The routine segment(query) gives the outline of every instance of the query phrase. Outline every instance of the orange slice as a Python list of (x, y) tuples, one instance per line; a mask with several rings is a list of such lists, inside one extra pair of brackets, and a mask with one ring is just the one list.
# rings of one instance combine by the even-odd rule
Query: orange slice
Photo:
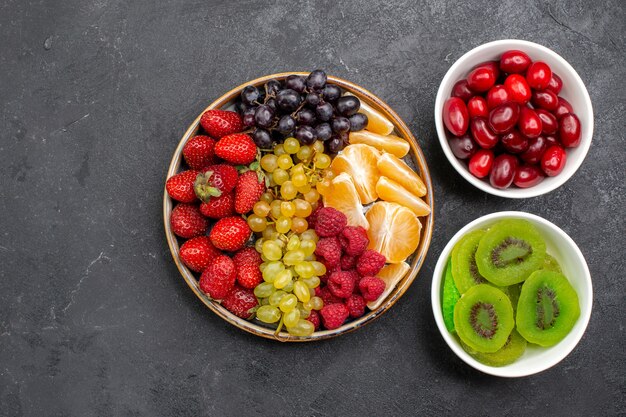
[(387, 135), (393, 132), (394, 128), (393, 123), (389, 120), (381, 113), (373, 108), (362, 100), (359, 101), (361, 102), (359, 111), (357, 112), (365, 114), (368, 118), (368, 123), (366, 129), (372, 132), (377, 133), (383, 135)]
[(349, 142), (352, 144), (365, 144), (370, 145), (379, 150), (388, 152), (400, 158), (405, 156), (409, 152), (410, 146), (406, 140), (394, 135), (382, 135), (366, 130), (360, 130), (362, 131), (350, 132), (349, 137)]
[(399, 263), (407, 259), (417, 248), (420, 241), (421, 224), (410, 209), (396, 203), (380, 201), (373, 204), (369, 211), (366, 214), (366, 218), (369, 223), (370, 227), (368, 231), (368, 236), (370, 241), (368, 248), (377, 251), (386, 257), (388, 263)]
[(369, 225), (363, 213), (363, 208), (355, 186), (350, 176), (344, 172), (335, 177), (332, 181), (330, 186), (323, 194), (323, 198), (324, 206), (328, 207), (332, 207), (344, 213), (348, 219), (348, 225), (353, 226), (361, 226), (369, 230)]
[(430, 214), (431, 210), (429, 206), (421, 198), (416, 196), (396, 182), (390, 179), (385, 176), (381, 176), (376, 185), (376, 191), (380, 199), (400, 204), (410, 209), (417, 216), (424, 216)]
[(377, 161), (380, 153), (376, 148), (363, 144), (351, 145), (344, 148), (343, 152), (334, 158), (331, 165), (331, 170), (337, 175), (343, 172), (347, 173), (352, 179), (362, 204), (367, 204), (374, 201), (378, 198), (376, 191), (376, 185), (379, 175), (377, 165)]
[(404, 277), (410, 268), (409, 264), (404, 262), (393, 264), (388, 264), (381, 270), (377, 276), (385, 282), (386, 286), (384, 291), (377, 300), (368, 302), (367, 307), (371, 310), (378, 308), (397, 285), (400, 280)]
[(395, 181), (414, 194), (419, 197), (426, 195), (427, 191), (426, 186), (418, 174), (414, 171), (403, 161), (394, 155), (384, 152), (378, 160), (378, 167), (380, 174), (385, 176)]

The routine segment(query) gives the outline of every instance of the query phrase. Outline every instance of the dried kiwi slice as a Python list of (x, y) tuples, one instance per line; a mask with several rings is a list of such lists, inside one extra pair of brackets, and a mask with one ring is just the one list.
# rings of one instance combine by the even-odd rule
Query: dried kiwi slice
[(462, 341), (471, 348), (479, 352), (488, 353), (496, 352), (504, 346), (514, 326), (514, 319), (513, 310), (509, 299), (503, 291), (486, 284), (480, 284), (470, 288), (458, 301), (454, 310), (454, 323), (456, 331)]
[(517, 219), (500, 220), (490, 228), (481, 239), (476, 252), (476, 261), (480, 274), (493, 284), (500, 286), (508, 286), (523, 281), (533, 272), (541, 268), (544, 262), (546, 253), (546, 246), (544, 240), (534, 226), (528, 221)]
[(554, 257), (549, 254), (546, 253), (546, 255), (542, 269), (562, 273), (562, 270), (559, 263), (558, 262)]
[(452, 274), (457, 288), (461, 294), (465, 293), (470, 287), (480, 284), (487, 283), (487, 280), (479, 273), (475, 255), (481, 238), (487, 233), (483, 230), (476, 230), (465, 235), (459, 240), (453, 249), (452, 254)]
[(522, 284), (518, 283), (519, 284), (514, 284), (510, 286), (501, 288), (509, 298), (511, 302), (514, 313), (516, 311), (517, 305), (519, 298)]
[(448, 331), (453, 332), (455, 331), (453, 315), (454, 317), (454, 308), (461, 295), (455, 285), (451, 270), (451, 259), (449, 259), (446, 268), (444, 278), (442, 294), (442, 311), (444, 322)]
[(527, 342), (515, 329), (513, 329), (504, 346), (496, 352), (490, 353), (485, 353), (476, 351), (461, 341), (461, 344), (464, 350), (480, 362), (488, 366), (499, 367), (511, 364), (521, 357), (526, 350)]
[(528, 341), (543, 346), (552, 346), (559, 342), (570, 332), (580, 315), (579, 299), (576, 292), (565, 276), (557, 272), (544, 270), (540, 270), (533, 273), (523, 284), (517, 307), (517, 331)]

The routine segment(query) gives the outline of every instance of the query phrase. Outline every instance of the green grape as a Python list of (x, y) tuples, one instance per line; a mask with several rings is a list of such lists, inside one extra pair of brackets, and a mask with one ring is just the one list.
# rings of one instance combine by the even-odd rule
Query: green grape
[(261, 232), (266, 229), (267, 225), (267, 221), (266, 221), (265, 217), (260, 217), (255, 214), (251, 214), (247, 219), (247, 221), (248, 225), (253, 232)]
[(294, 206), (295, 206), (295, 210), (294, 215), (300, 217), (304, 218), (309, 217), (312, 211), (312, 208), (310, 203), (302, 199), (298, 198), (293, 200)]
[[(293, 287), (294, 283), (292, 279), (291, 281), (287, 282), (289, 283), (282, 289), (286, 292), (289, 293), (293, 292)], [(292, 271), (292, 275), (293, 277), (293, 273)]]
[(307, 230), (308, 228), (308, 223), (305, 218), (299, 217), (293, 217), (292, 219), (291, 230), (296, 233), (301, 233)]
[(274, 291), (274, 287), (272, 283), (268, 282), (263, 282), (255, 287), (254, 292), (255, 296), (258, 298), (266, 298), (271, 296)]
[(277, 232), (282, 233), (286, 233), (290, 230), (291, 226), (291, 219), (283, 216), (279, 216), (275, 223), (276, 228)]
[(307, 160), (311, 157), (312, 153), (312, 151), (310, 147), (306, 145), (305, 146), (301, 146), (296, 156), (302, 161), (306, 161)]
[(275, 240), (276, 244), (284, 251), (284, 250), (286, 246), (286, 242), (283, 240), (279, 238), (278, 238), (276, 239)]
[(266, 171), (270, 173), (272, 173), (277, 167), (277, 156), (273, 154), (266, 154), (261, 158), (260, 163), (261, 167)]
[(296, 250), (291, 250), (286, 252), (283, 257), (283, 263), (286, 265), (295, 265), (300, 262), (303, 261), (305, 256), (303, 251), (298, 249)]
[(316, 141), (312, 146), (313, 150), (318, 153), (323, 152), (324, 152), (324, 148), (325, 149), (323, 141)]
[(286, 154), (283, 154), (278, 157), (277, 161), (278, 167), (284, 170), (286, 170), (292, 167), (293, 165), (293, 161), (290, 155)]
[(282, 200), (273, 200), (271, 204), (270, 203), (271, 210), (270, 212), (272, 217), (275, 219), (279, 218), (281, 215), (281, 206)]
[[(283, 297), (287, 294), (286, 292), (281, 290), (277, 290), (270, 294), (269, 299), (269, 304), (273, 306), (278, 306)], [(273, 285), (273, 284), (267, 283), (271, 285), (272, 285), (272, 290), (274, 290)]]
[(271, 192), (266, 192), (261, 195), (260, 200), (263, 201), (267, 202), (269, 205), (274, 198)]
[(305, 256), (308, 256), (313, 254), (316, 248), (316, 244), (314, 241), (310, 240), (303, 240), (300, 245), (300, 249), (304, 252)]
[(303, 194), (304, 194), (310, 191), (312, 187), (311, 188), (311, 184), (307, 182), (303, 185), (298, 187), (296, 187), (297, 191)]
[(264, 230), (262, 235), (264, 240), (275, 240), (278, 236), (278, 234), (275, 229), (274, 225), (268, 225), (266, 229)]
[(300, 313), (300, 317), (305, 319), (309, 317), (311, 309), (309, 309), (305, 308), (304, 303), (300, 302), (299, 302), (296, 308), (298, 309)]
[(311, 240), (315, 242), (317, 242), (319, 239), (314, 229), (309, 229), (301, 233), (300, 238), (303, 240)]
[(294, 283), (293, 293), (297, 297), (299, 301), (304, 302), (308, 301), (310, 299), (310, 295), (309, 290), (306, 284), (299, 280)]
[(291, 311), (296, 308), (298, 301), (296, 296), (292, 294), (286, 294), (281, 300), (279, 304), (279, 306), (280, 310), (286, 313), (287, 312)]
[(274, 153), (277, 157), (286, 153), (284, 149), (284, 145), (283, 144), (279, 144), (274, 147)]
[(307, 336), (312, 335), (315, 329), (313, 323), (309, 322), (308, 320), (300, 319), (296, 325), (292, 327), (286, 327), (290, 335), (297, 336)]
[(313, 295), (308, 302), (304, 303), (304, 308), (308, 309), (309, 310), (320, 310), (322, 309), (324, 304), (322, 299), (320, 297), (314, 296)]
[(259, 269), (262, 273), (263, 271), (267, 266), (268, 264), (267, 262), (263, 262), (259, 265)]
[(314, 275), (319, 276), (326, 274), (327, 270), (324, 264), (320, 262), (316, 261), (312, 261), (311, 264), (315, 271)]
[(304, 164), (302, 163), (298, 163), (291, 168), (290, 173), (292, 176), (298, 174), (305, 174)]
[(305, 200), (310, 203), (317, 202), (320, 198), (320, 196), (319, 192), (315, 189), (311, 189), (307, 192), (303, 194)]
[(319, 286), (320, 284), (320, 278), (317, 276), (312, 276), (308, 278), (304, 278), (300, 279), (310, 288), (313, 289)]
[(313, 267), (310, 262), (306, 261), (302, 261), (295, 265), (295, 270), (298, 275), (303, 278), (310, 278), (314, 276), (315, 275), (315, 271)]
[(277, 307), (269, 305), (260, 306), (256, 312), (256, 317), (261, 321), (267, 323), (274, 323), (278, 321), (281, 317), (281, 313)]
[(286, 181), (281, 185), (280, 192), (281, 196), (286, 200), (291, 200), (295, 198), (297, 194), (297, 190), (291, 181)]
[(253, 210), (254, 214), (262, 218), (267, 217), (271, 209), (271, 208), (270, 204), (265, 201), (260, 200), (262, 201), (258, 201), (253, 207)]
[(262, 261), (264, 262), (268, 262), (270, 261), (269, 259), (264, 256), (266, 255), (261, 254)]
[(285, 326), (290, 327), (296, 326), (300, 318), (300, 310), (296, 308), (292, 310), (285, 313), (283, 317), (283, 322)]
[(287, 245), (287, 250), (292, 250), (299, 249), (300, 245), (300, 240), (298, 236), (294, 234), (290, 237), (288, 242)]
[(262, 298), (259, 302), (259, 304), (260, 306), (269, 305), (269, 299), (267, 298)]
[(286, 269), (286, 270), (281, 271), (276, 277), (273, 283), (276, 288), (279, 289), (283, 289), (292, 279), (292, 274), (291, 270)]
[(331, 162), (331, 157), (323, 153), (318, 153), (314, 158), (315, 167), (320, 169), (324, 169), (329, 167)]
[(273, 179), (277, 185), (281, 185), (288, 181), (290, 177), (288, 172), (284, 169), (280, 168), (278, 168), (271, 174), (273, 175)]
[(296, 207), (294, 203), (290, 201), (283, 201), (281, 204), (281, 211), (282, 215), (289, 218), (293, 216), (296, 210)]
[(301, 187), (307, 184), (308, 180), (305, 174), (294, 174), (291, 179), (295, 187)]
[(300, 148), (300, 144), (298, 140), (296, 138), (291, 137), (287, 138), (286, 138), (283, 144), (284, 150), (289, 154), (293, 154), (297, 153)]
[(255, 241), (255, 248), (257, 252), (262, 253), (262, 245), (264, 241), (264, 239), (262, 238), (260, 238)]
[(283, 263), (278, 261), (272, 261), (274, 262), (269, 262), (265, 268), (262, 272), (262, 274), (264, 281), (272, 283), (275, 279), (277, 275), (281, 272), (285, 270), (285, 267)]
[(277, 261), (281, 259), (282, 255), (282, 250), (275, 241), (268, 240), (263, 242), (262, 248), (262, 252), (264, 256), (268, 259), (273, 261)]

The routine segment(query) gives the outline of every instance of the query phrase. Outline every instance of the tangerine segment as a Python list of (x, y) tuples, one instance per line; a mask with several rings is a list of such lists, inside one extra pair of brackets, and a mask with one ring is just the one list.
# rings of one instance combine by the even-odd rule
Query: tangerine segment
[(405, 140), (395, 135), (381, 135), (365, 130), (360, 130), (362, 131), (350, 132), (349, 137), (349, 142), (352, 144), (365, 144), (370, 145), (379, 150), (388, 152), (400, 158), (406, 156), (409, 151), (410, 147), (409, 143)]
[(419, 197), (423, 197), (427, 193), (427, 189), (424, 183), (418, 174), (414, 171), (403, 161), (394, 155), (384, 152), (378, 160), (378, 167), (380, 174), (386, 176), (395, 181), (414, 194)]
[(417, 248), (420, 241), (420, 236), (422, 225), (411, 210), (397, 203), (380, 201), (373, 204), (370, 209), (366, 214), (366, 218), (370, 226), (368, 233), (369, 243), (368, 248), (377, 251), (386, 257), (388, 263), (399, 263), (407, 259)]
[(331, 165), (331, 169), (336, 176), (343, 172), (347, 173), (352, 179), (362, 204), (367, 204), (375, 201), (378, 197), (376, 190), (376, 186), (379, 176), (377, 163), (380, 153), (376, 148), (364, 144), (348, 145), (342, 153), (335, 157)]
[(385, 282), (386, 286), (384, 291), (377, 300), (368, 302), (367, 306), (370, 310), (374, 310), (379, 307), (411, 267), (406, 262), (402, 262), (394, 264), (388, 264), (381, 270), (377, 276)]
[(381, 176), (376, 185), (376, 191), (380, 199), (400, 204), (410, 209), (417, 216), (425, 216), (431, 213), (431, 209), (421, 198), (416, 196), (396, 182), (384, 176)]
[[(358, 112), (365, 114), (368, 118), (368, 123), (366, 129), (372, 132), (377, 133), (383, 135), (388, 135), (393, 132), (394, 128), (393, 123), (386, 118), (384, 115), (367, 104), (362, 100), (360, 100), (360, 107)], [(351, 96), (353, 94), (347, 93)]]
[(344, 213), (347, 217), (349, 226), (361, 226), (367, 230), (369, 228), (369, 224), (365, 217), (360, 199), (355, 186), (350, 176), (344, 172), (333, 179), (328, 189), (324, 190), (323, 197), (323, 202), (325, 207), (332, 207)]

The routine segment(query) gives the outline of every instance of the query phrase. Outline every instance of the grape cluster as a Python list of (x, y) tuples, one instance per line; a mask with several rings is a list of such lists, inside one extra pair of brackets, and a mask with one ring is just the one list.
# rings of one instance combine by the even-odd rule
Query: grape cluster
[(252, 137), (257, 146), (262, 149), (271, 149), (274, 143), (279, 143), (288, 137), (294, 137), (303, 145), (311, 145), (318, 140), (324, 142), (326, 149), (329, 153), (337, 153), (347, 144), (349, 132), (362, 130), (367, 126), (368, 120), (366, 115), (358, 112), (360, 105), (359, 99), (351, 95), (343, 95), (342, 89), (338, 85), (327, 83), (327, 74), (321, 70), (315, 70), (306, 77), (298, 75), (290, 75), (283, 82), (273, 79), (264, 84), (261, 88), (251, 85), (244, 88), (241, 93), (241, 99), (236, 106), (237, 110), (242, 116), (244, 125), (249, 128), (253, 128)]

